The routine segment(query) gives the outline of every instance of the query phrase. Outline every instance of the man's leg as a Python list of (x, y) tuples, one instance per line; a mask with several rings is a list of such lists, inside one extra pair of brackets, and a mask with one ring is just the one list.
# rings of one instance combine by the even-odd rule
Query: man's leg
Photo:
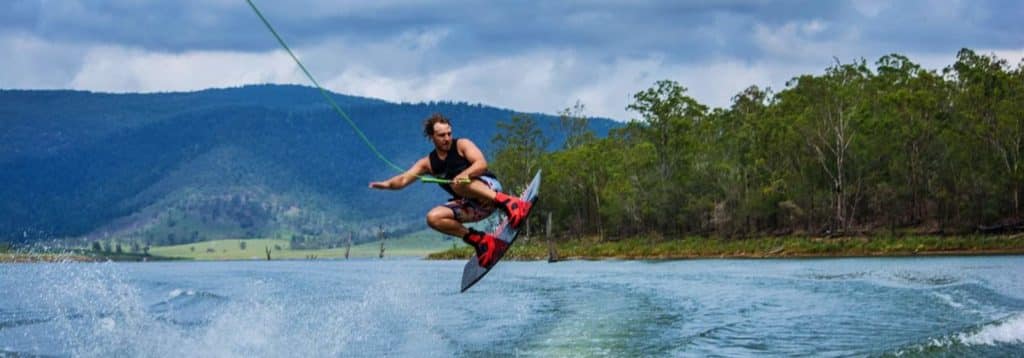
[(531, 203), (524, 201), (517, 197), (493, 190), (490, 186), (481, 179), (478, 178), (473, 180), (468, 184), (453, 184), (452, 188), (460, 196), (477, 199), (483, 201), (496, 203), (508, 216), (511, 227), (518, 228), (526, 214), (529, 210)]
[[(479, 264), (484, 267), (491, 267), (508, 246), (505, 242), (497, 239), (493, 236), (489, 234), (474, 230), (467, 229), (456, 217), (455, 212), (458, 210), (465, 211), (460, 201), (455, 201), (445, 205), (436, 207), (427, 213), (427, 221), (429, 226), (443, 233), (461, 238), (475, 249)], [(462, 215), (469, 214), (464, 212)]]
[(446, 206), (437, 206), (428, 212), (426, 219), (429, 226), (434, 229), (448, 235), (463, 238), (469, 231), (462, 223), (455, 219), (454, 210)]
[(463, 197), (476, 199), (485, 202), (494, 202), (497, 192), (494, 190), (486, 183), (480, 179), (474, 179), (468, 184), (452, 184), (451, 187), (457, 194)]

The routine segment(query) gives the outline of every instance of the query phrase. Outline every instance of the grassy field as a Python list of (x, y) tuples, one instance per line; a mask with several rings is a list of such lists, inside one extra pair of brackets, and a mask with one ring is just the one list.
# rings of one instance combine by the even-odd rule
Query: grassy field
[[(1007, 236), (972, 236), (950, 237), (922, 236), (892, 237), (816, 238), (796, 237), (774, 237), (738, 240), (697, 237), (689, 237), (678, 239), (665, 239), (638, 237), (611, 241), (594, 238), (560, 241), (556, 244), (558, 259), (652, 259), (806, 257), (891, 256), (997, 254), (1024, 254), (1024, 234)], [(543, 239), (530, 240), (519, 240), (507, 255), (510, 259), (527, 260), (548, 259), (548, 245)], [(428, 255), (429, 259), (463, 259), (471, 257), (473, 252), (469, 247), (464, 246)]]
[[(199, 242), (181, 245), (153, 247), (149, 251), (151, 255), (157, 256), (201, 260), (266, 260), (266, 247), (271, 249), (271, 259), (323, 259), (344, 258), (345, 248), (306, 250), (291, 250), (288, 240), (274, 239), (230, 239)], [(442, 251), (464, 246), (461, 240), (447, 239), (432, 231), (425, 230), (394, 239), (388, 239), (385, 243), (385, 257), (424, 257), (431, 253)], [(380, 241), (352, 245), (350, 253), (351, 258), (368, 257), (378, 257), (380, 252)], [(240, 242), (245, 242), (245, 250), (241, 249)]]

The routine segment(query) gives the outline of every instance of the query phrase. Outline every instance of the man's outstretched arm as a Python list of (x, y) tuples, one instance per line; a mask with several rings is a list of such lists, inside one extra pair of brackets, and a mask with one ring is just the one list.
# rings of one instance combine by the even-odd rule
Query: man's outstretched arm
[(372, 182), (369, 185), (370, 188), (376, 189), (399, 190), (416, 181), (419, 175), (429, 172), (429, 161), (427, 157), (424, 157), (417, 161), (410, 169), (403, 173), (384, 181)]

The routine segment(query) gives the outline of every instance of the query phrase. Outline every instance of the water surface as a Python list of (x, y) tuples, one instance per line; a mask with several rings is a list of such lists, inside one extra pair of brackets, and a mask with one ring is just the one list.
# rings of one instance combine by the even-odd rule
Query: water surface
[(894, 258), (771, 260), (700, 260), (649, 262), (640, 261), (504, 262), (466, 294), (458, 293), (462, 262), (410, 260), (285, 261), (13, 264), (0, 265), (0, 354), (75, 356), (537, 356), (876, 356), (880, 355), (1021, 356), (1024, 345), (1024, 256), (992, 257)]

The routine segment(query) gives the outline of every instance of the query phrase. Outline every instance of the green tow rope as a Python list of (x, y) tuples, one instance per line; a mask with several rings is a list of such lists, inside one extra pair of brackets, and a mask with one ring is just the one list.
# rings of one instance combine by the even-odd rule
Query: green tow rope
[[(381, 160), (400, 173), (406, 171), (393, 163), (383, 156), (358, 127), (331, 97), (328, 92), (320, 85), (296, 56), (263, 15), (251, 0), (246, 0), (252, 9), (264, 24), (299, 67), (305, 75), (319, 90), (321, 94), (331, 105), (338, 114), (346, 121), (365, 143), (376, 155)], [(426, 183), (442, 183), (440, 184), (452, 183), (452, 181), (427, 175), (417, 175), (419, 180)]]

